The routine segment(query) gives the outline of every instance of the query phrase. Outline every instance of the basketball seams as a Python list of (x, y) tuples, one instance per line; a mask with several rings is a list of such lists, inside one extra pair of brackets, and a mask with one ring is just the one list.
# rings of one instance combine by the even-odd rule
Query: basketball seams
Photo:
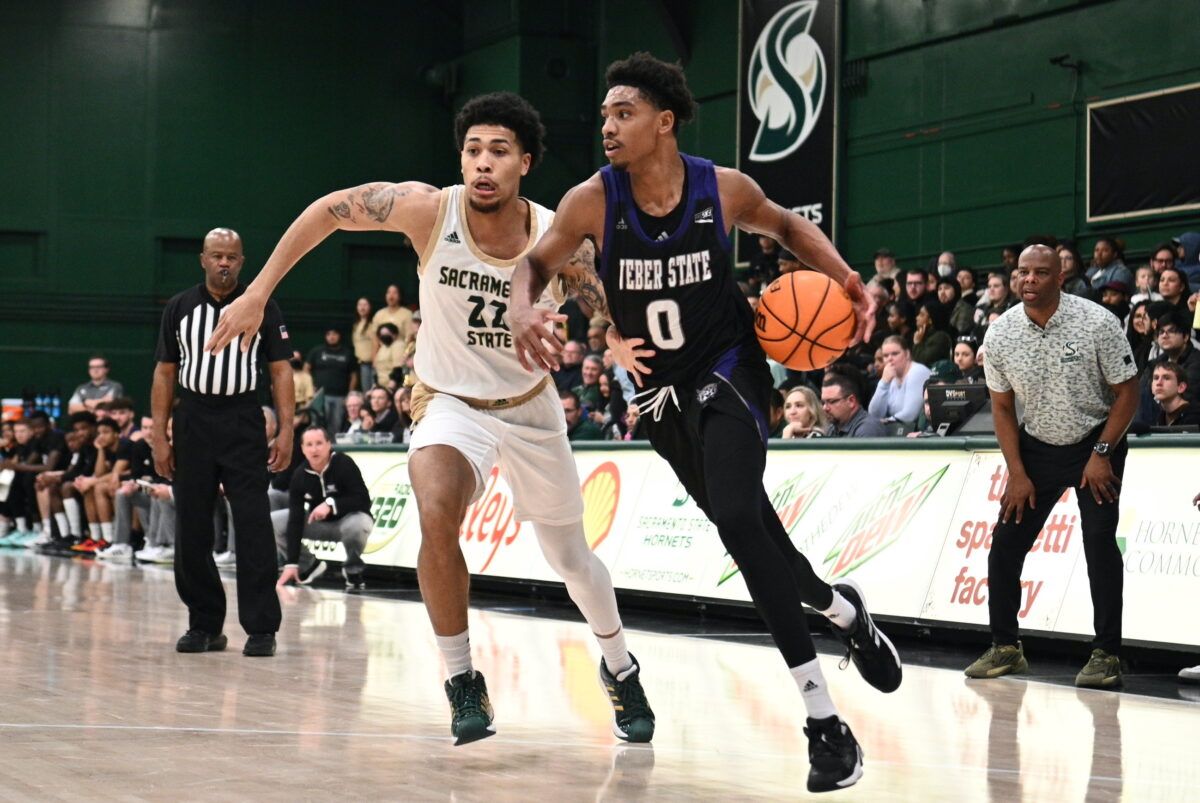
[[(827, 302), (831, 299), (833, 281), (823, 274), (806, 272), (803, 276), (807, 282), (810, 275), (814, 281), (818, 275), (824, 280), (823, 291), (819, 300), (807, 315), (808, 323), (803, 332), (796, 327), (806, 310), (802, 309), (796, 278), (789, 280), (791, 294), (780, 292), (763, 296), (759, 308), (764, 314), (764, 327), (760, 330), (756, 323), (756, 333), (761, 343), (772, 346), (774, 351), (781, 351), (787, 348), (791, 339), (796, 338), (789, 352), (778, 361), (786, 365), (794, 361), (814, 367), (818, 361), (814, 359), (818, 347), (835, 358), (846, 351), (844, 347), (832, 347), (821, 342), (826, 336), (854, 320), (855, 315), (852, 306), (842, 318), (814, 331), (816, 325)], [(772, 303), (781, 308), (790, 296), (793, 306), (791, 311), (792, 323), (782, 317), (781, 310), (772, 309)], [(764, 329), (778, 330), (770, 336), (765, 335)], [(849, 301), (843, 295), (838, 301)], [(806, 367), (795, 370), (811, 370)], [(848, 342), (849, 336), (841, 339)], [(825, 359), (826, 364), (832, 360)]]

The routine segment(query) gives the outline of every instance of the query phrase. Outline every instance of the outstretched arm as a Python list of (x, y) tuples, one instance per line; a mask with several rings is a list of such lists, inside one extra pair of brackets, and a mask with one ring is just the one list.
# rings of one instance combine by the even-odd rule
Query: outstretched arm
[(717, 173), (722, 204), (727, 222), (739, 228), (771, 237), (782, 243), (805, 264), (820, 270), (845, 289), (854, 306), (857, 323), (854, 343), (870, 338), (875, 324), (875, 301), (866, 291), (859, 274), (848, 266), (830, 241), (818, 227), (803, 217), (768, 199), (754, 180), (737, 170), (718, 168)]
[(400, 183), (372, 183), (333, 192), (311, 203), (284, 233), (265, 265), (240, 298), (234, 301), (223, 315), (205, 347), (210, 352), (220, 351), (239, 334), (243, 335), (243, 350), (247, 350), (261, 322), (266, 301), (281, 280), (301, 258), (337, 230), (356, 231), (380, 230), (402, 232), (423, 245), (437, 212), (438, 188), (418, 182)]
[[(518, 357), (527, 371), (537, 367), (555, 371), (561, 345), (547, 324), (566, 317), (533, 307), (551, 280), (565, 269), (581, 289), (587, 283), (589, 293), (600, 289), (600, 281), (584, 282), (588, 250), (580, 250), (585, 240), (596, 242), (595, 223), (604, 219), (604, 189), (597, 175), (568, 192), (561, 201), (551, 227), (527, 256), (520, 261), (513, 274), (509, 319)], [(595, 278), (594, 257), (591, 266), (591, 276)], [(593, 299), (584, 296), (590, 305)], [(572, 258), (576, 263), (569, 267)]]

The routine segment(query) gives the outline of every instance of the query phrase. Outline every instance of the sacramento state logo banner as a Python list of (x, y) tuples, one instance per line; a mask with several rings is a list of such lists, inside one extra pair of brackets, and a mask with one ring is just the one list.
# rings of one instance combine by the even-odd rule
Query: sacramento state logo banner
[(839, 58), (838, 46), (839, 0), (745, 0), (741, 3), (739, 107), (739, 168), (760, 183), (768, 197), (808, 218), (832, 237), (834, 208), (836, 95)]

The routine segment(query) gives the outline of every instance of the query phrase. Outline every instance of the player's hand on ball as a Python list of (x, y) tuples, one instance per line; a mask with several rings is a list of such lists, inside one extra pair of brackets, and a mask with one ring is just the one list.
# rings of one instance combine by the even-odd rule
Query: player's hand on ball
[(843, 287), (853, 304), (856, 318), (856, 327), (855, 334), (850, 346), (869, 340), (875, 327), (876, 301), (870, 294), (866, 292), (861, 277), (858, 273), (852, 273), (846, 281)]
[(653, 357), (656, 352), (652, 349), (639, 348), (646, 342), (640, 338), (622, 338), (614, 326), (610, 326), (606, 333), (606, 340), (609, 347), (612, 351), (614, 361), (629, 372), (638, 388), (643, 387), (642, 374), (648, 375), (653, 372), (641, 361)]
[(242, 336), (241, 351), (248, 351), (255, 335), (260, 329), (264, 314), (265, 300), (260, 300), (245, 293), (230, 304), (223, 312), (218, 323), (204, 349), (211, 353), (219, 352), (238, 336)]
[(553, 324), (566, 322), (567, 316), (544, 309), (524, 305), (510, 309), (508, 319), (518, 358), (523, 368), (530, 371), (536, 368), (542, 368), (548, 371), (556, 371), (559, 367), (558, 355), (561, 351), (563, 345), (553, 331)]

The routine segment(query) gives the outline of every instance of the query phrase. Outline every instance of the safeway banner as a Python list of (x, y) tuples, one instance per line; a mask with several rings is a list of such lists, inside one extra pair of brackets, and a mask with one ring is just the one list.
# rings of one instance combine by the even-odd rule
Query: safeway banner
[(835, 175), (839, 0), (747, 0), (741, 4), (739, 115), (739, 169), (756, 180), (769, 198), (806, 217), (832, 238), (835, 203)]

